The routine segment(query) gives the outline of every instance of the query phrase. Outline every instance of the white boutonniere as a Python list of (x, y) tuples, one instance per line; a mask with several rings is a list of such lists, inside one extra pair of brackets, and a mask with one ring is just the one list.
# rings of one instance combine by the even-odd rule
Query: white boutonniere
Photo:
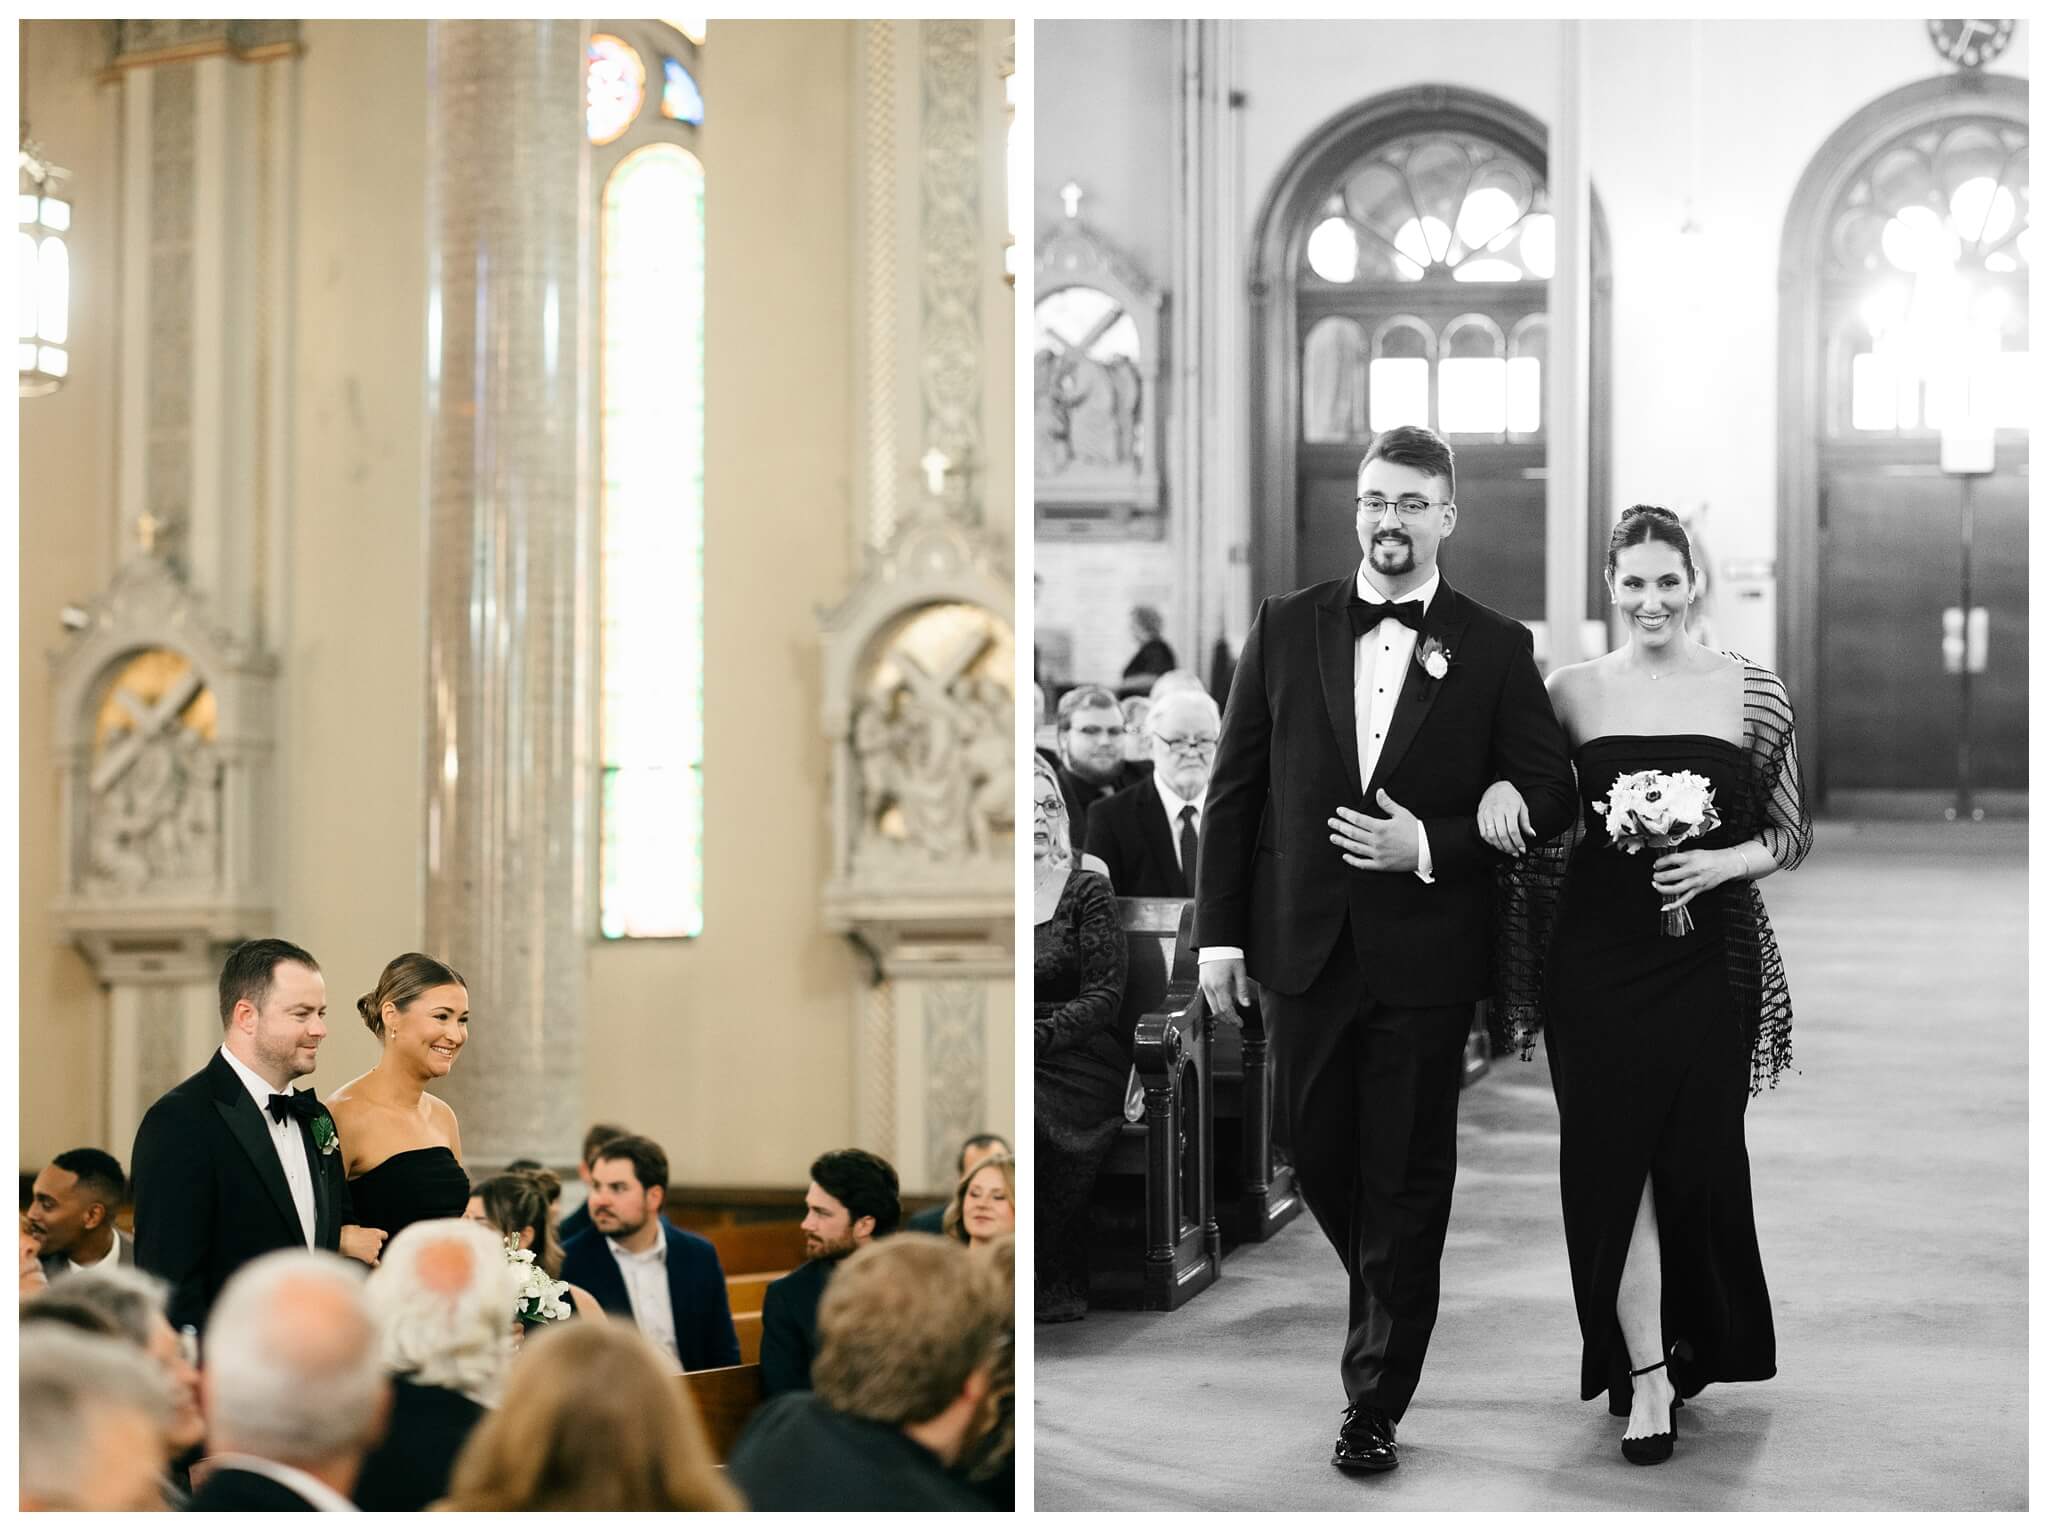
[(1451, 653), (1433, 634), (1424, 638), (1418, 646), (1416, 653), (1416, 661), (1431, 679), (1441, 681), (1446, 675), (1452, 661)]

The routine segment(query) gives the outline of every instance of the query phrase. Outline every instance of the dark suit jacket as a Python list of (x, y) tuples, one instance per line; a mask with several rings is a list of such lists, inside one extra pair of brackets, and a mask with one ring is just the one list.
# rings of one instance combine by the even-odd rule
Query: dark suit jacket
[(362, 1511), (418, 1511), (446, 1496), (453, 1467), (469, 1437), (487, 1414), (483, 1406), (465, 1395), (448, 1388), (420, 1384), (407, 1375), (394, 1376), (392, 1406), (385, 1438), (364, 1460), (352, 1498)]
[(903, 1226), (906, 1231), (922, 1232), (944, 1236), (943, 1221), (947, 1204), (940, 1204), (909, 1215), (904, 1221)]
[[(203, 1327), (212, 1304), (229, 1277), (247, 1261), (274, 1250), (305, 1247), (303, 1229), (263, 1113), (226, 1059), (217, 1052), (203, 1070), (174, 1087), (149, 1108), (139, 1128), (130, 1160), (136, 1265), (169, 1281), (172, 1289), (167, 1312), (172, 1327)], [(299, 1134), (311, 1169), (315, 1196), (315, 1247), (336, 1251), (340, 1228), (354, 1219), (340, 1152), (319, 1153), (308, 1123), (299, 1123)]]
[(559, 1243), (566, 1246), (569, 1241), (593, 1229), (593, 1225), (586, 1205), (579, 1207), (560, 1220), (557, 1229), (557, 1238)]
[[(54, 1280), (71, 1273), (74, 1268), (68, 1257), (56, 1255), (45, 1255), (40, 1257), (40, 1263), (47, 1279)], [(132, 1267), (135, 1263), (133, 1241), (117, 1227), (114, 1232), (118, 1253), (116, 1264), (122, 1267)]]
[(973, 1489), (950, 1474), (935, 1455), (891, 1426), (838, 1413), (812, 1393), (794, 1393), (770, 1400), (752, 1416), (732, 1454), (727, 1473), (755, 1511), (860, 1511), (988, 1510), (989, 1506)]
[(1116, 781), (1106, 788), (1083, 780), (1061, 764), (1055, 764), (1055, 772), (1066, 802), (1072, 848), (1077, 856), (1086, 846), (1087, 826), (1093, 805), (1104, 801), (1114, 792), (1149, 778), (1152, 769), (1149, 763), (1126, 762)]
[(1178, 825), (1170, 825), (1154, 777), (1150, 777), (1099, 802), (1090, 809), (1086, 850), (1104, 861), (1113, 892), (1120, 898), (1186, 898), (1194, 892), (1184, 876), (1177, 856)]
[(760, 1360), (763, 1389), (766, 1396), (810, 1389), (811, 1364), (817, 1349), (817, 1311), (824, 1289), (838, 1262), (826, 1259), (814, 1259), (771, 1283), (766, 1290), (762, 1310), (763, 1324)]
[(191, 1512), (234, 1511), (276, 1511), (311, 1512), (316, 1507), (289, 1488), (264, 1475), (231, 1468), (223, 1468), (210, 1474), (187, 1508)]
[[(666, 1267), (679, 1353), (684, 1369), (694, 1371), (742, 1364), (722, 1267), (711, 1242), (661, 1221), (667, 1245)], [(589, 1292), (606, 1312), (631, 1319), (633, 1312), (625, 1281), (604, 1235), (594, 1228), (565, 1246), (560, 1278)]]
[[(1398, 1006), (1441, 1006), (1475, 1001), (1488, 991), (1496, 857), (1477, 834), (1476, 807), (1486, 788), (1497, 779), (1511, 780), (1524, 795), (1539, 841), (1560, 832), (1577, 812), (1568, 745), (1536, 669), (1528, 629), (1441, 584), (1424, 620), (1371, 782), (1361, 792), (1354, 695), (1355, 643), (1346, 608), (1355, 591), (1355, 574), (1262, 602), (1244, 647), (1225, 709), (1220, 745), (1205, 800), (1196, 936), (1199, 946), (1240, 946), (1252, 978), (1282, 994), (1301, 994), (1319, 974), (1347, 921), (1366, 983), (1377, 1000)], [(1424, 822), (1436, 881), (1426, 885), (1411, 872), (1375, 873), (1348, 868), (1331, 842), (1328, 821), (1340, 805), (1383, 818), (1376, 795), (1381, 790)], [(1443, 679), (1428, 677), (1418, 660), (1431, 637), (1448, 653)]]

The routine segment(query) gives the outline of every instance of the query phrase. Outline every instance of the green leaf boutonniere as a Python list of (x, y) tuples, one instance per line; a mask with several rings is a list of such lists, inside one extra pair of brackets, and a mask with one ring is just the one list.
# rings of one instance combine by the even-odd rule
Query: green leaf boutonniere
[(1416, 649), (1416, 661), (1431, 679), (1440, 681), (1444, 679), (1452, 661), (1452, 654), (1433, 634), (1423, 639)]
[(311, 1120), (310, 1124), (314, 1142), (322, 1155), (331, 1155), (338, 1149), (338, 1134), (331, 1116), (323, 1110)]

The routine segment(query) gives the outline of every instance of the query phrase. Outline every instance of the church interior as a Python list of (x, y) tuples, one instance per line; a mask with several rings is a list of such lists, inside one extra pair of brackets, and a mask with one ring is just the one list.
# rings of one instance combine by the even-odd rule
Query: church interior
[[(1358, 567), (1350, 499), (1367, 444), (1392, 425), (1430, 426), (1455, 450), (1457, 521), (1439, 562), (1446, 583), (1528, 626), (1545, 674), (1628, 641), (1602, 578), (1610, 531), (1626, 506), (1656, 504), (1682, 519), (1705, 581), (1691, 634), (1776, 672), (1790, 694), (1814, 851), (1766, 892), (1792, 995), (1794, 1072), (1750, 1102), (1745, 1121), (1763, 1263), (1778, 1312), (1778, 1381), (1710, 1389), (1688, 1408), (1672, 1464), (1644, 1474), (1617, 1457), (1603, 1411), (1574, 1399), (1575, 1314), (1557, 1208), (1558, 1112), (1540, 1063), (1468, 1054), (1441, 1318), (1401, 1440), (1402, 1470), (1357, 1484), (1317, 1455), (1345, 1404), (1331, 1361), (1344, 1328), (1344, 1275), (1304, 1210), (1258, 1093), (1267, 1040), (1201, 1021), (1179, 901), (1119, 898), (1156, 1104), (1180, 1111), (1178, 1150), (1127, 1126), (1098, 1180), (1087, 1321), (1036, 1326), (1036, 1503), (1040, 1509), (2023, 1508), (2025, 1422), (1985, 1398), (2025, 1391), (2025, 1184), (2025, 1077), (2029, 425), (2036, 396), (2029, 338), (2028, 22), (1887, 20), (1046, 20), (1035, 29), (1033, 443), (1036, 741), (1064, 778), (1098, 712), (1141, 780), (1172, 742), (1148, 727), (1171, 671), (1221, 706), (1261, 601)], [(1149, 1243), (1104, 1252), (1104, 1222), (1142, 1216)]]
[(670, 1219), (725, 1244), (726, 1272), (782, 1272), (803, 1261), (806, 1167), (824, 1151), (858, 1146), (893, 1165), (908, 1209), (947, 1203), (970, 1134), (1014, 1139), (1014, 260), (1007, 191), (1017, 47), (1011, 21), (332, 21), (27, 21), (21, 28), (25, 277), (19, 489), (19, 1139), (24, 1187), (56, 1154), (90, 1144), (125, 1160), (145, 1110), (221, 1045), (215, 981), (231, 943), (278, 935), (315, 954), (330, 1007), (312, 1086), (325, 1093), (380, 1057), (354, 1003), (401, 952), (428, 952), (465, 976), (473, 1019), (462, 1059), (444, 1082), (472, 1178), (536, 1160), (575, 1190), (586, 1127), (615, 1122), (666, 1149)]

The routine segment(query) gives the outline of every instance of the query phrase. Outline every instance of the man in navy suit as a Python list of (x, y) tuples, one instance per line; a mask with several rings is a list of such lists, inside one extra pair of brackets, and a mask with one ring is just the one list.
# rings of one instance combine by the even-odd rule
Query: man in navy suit
[(1184, 898), (1193, 896), (1203, 801), (1220, 732), (1220, 711), (1206, 692), (1191, 689), (1171, 692), (1153, 706), (1146, 721), (1153, 770), (1144, 780), (1096, 804), (1088, 814), (1086, 851), (1103, 859), (1115, 895), (1133, 898)]
[(1578, 811), (1568, 747), (1534, 663), (1530, 630), (1453, 590), (1437, 571), (1438, 550), (1458, 524), (1452, 452), (1432, 431), (1403, 425), (1377, 437), (1359, 467), (1355, 526), (1364, 560), (1340, 579), (1265, 600), (1252, 623), (1229, 694), (1202, 827), (1196, 926), (1202, 988), (1214, 1014), (1231, 1020), (1259, 982), (1276, 1094), (1276, 1134), (1288, 1145), (1305, 1201), (1348, 1270), (1351, 1320), (1339, 1367), (1349, 1404), (1331, 1460), (1342, 1469), (1376, 1472), (1398, 1465), (1395, 1428), (1416, 1387), (1439, 1303), (1441, 1262), (1453, 1189), (1461, 1057), (1475, 1002), (1488, 992), (1496, 858), (1479, 836), (1476, 807), (1489, 784), (1505, 778), (1521, 790), (1539, 842), (1561, 831)]
[(663, 1148), (646, 1138), (628, 1135), (605, 1144), (592, 1167), (589, 1209), (593, 1228), (571, 1240), (564, 1250), (560, 1279), (587, 1290), (607, 1312), (632, 1319), (654, 1346), (685, 1372), (740, 1364), (740, 1351), (721, 1264), (710, 1241), (671, 1226), (661, 1216), (670, 1166)]

